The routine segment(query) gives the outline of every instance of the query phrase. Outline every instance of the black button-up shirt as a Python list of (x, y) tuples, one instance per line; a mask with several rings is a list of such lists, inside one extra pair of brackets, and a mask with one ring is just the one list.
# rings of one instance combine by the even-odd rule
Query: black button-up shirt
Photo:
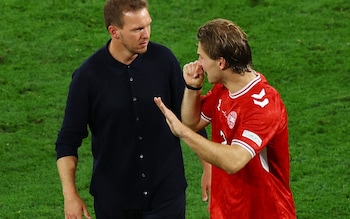
[(103, 47), (94, 54), (78, 69), (74, 72), (70, 86), (63, 124), (56, 142), (57, 159), (61, 157), (71, 155), (78, 156), (78, 148), (81, 144), (83, 138), (88, 137), (88, 126), (92, 135), (93, 171), (90, 192), (101, 200), (105, 200), (106, 207), (147, 208), (151, 205), (151, 201), (165, 200), (184, 192), (187, 184), (185, 179), (182, 154), (179, 139), (172, 134), (161, 112), (152, 99), (156, 96), (160, 96), (166, 105), (179, 115), (184, 88), (184, 82), (180, 66), (176, 58), (166, 47), (150, 42), (146, 53), (140, 55), (129, 65), (122, 64), (114, 59), (109, 53), (107, 45)]

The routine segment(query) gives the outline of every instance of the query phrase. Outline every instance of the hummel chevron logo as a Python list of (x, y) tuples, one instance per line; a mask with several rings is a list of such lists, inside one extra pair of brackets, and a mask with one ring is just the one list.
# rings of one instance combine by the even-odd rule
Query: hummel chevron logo
[(270, 101), (266, 98), (262, 101), (258, 101), (254, 99), (254, 104), (258, 105), (262, 108), (264, 108), (269, 102)]
[(254, 94), (251, 96), (255, 99), (262, 99), (266, 94), (264, 89), (263, 88), (259, 94)]
[(254, 104), (258, 105), (262, 108), (264, 108), (269, 102), (269, 100), (267, 98), (263, 99), (266, 94), (264, 89), (263, 88), (259, 94), (253, 94), (252, 96), (254, 99)]

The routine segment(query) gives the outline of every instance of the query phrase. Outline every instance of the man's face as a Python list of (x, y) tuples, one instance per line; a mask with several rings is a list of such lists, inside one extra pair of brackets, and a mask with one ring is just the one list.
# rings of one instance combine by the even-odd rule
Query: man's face
[(203, 49), (201, 45), (201, 43), (199, 43), (198, 46), (197, 53), (199, 57), (198, 58), (199, 65), (202, 66), (203, 70), (207, 73), (208, 82), (212, 84), (221, 82), (221, 76), (222, 78), (221, 70), (219, 66), (219, 62), (220, 61), (211, 59)]
[(148, 44), (150, 39), (151, 29), (151, 24), (152, 20), (147, 9), (145, 8), (140, 10), (132, 12), (124, 12), (124, 25), (122, 29), (119, 29), (120, 39), (121, 44), (123, 45), (125, 49), (132, 54), (141, 54), (146, 52)]

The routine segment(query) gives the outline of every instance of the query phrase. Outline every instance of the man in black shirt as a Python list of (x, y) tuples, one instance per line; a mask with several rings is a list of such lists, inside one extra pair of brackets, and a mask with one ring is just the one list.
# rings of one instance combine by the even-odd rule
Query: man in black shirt
[(81, 144), (83, 138), (88, 137), (88, 127), (92, 135), (93, 173), (91, 182), (90, 191), (94, 198), (95, 213), (97, 218), (185, 218), (185, 191), (187, 184), (185, 179), (182, 152), (179, 139), (172, 134), (161, 113), (153, 101), (154, 96), (160, 97), (179, 117), (184, 88), (184, 82), (181, 69), (177, 60), (170, 50), (163, 46), (149, 41), (151, 29), (151, 18), (148, 11), (148, 4), (146, 0), (107, 0), (104, 9), (104, 15), (106, 27), (111, 37), (107, 44), (94, 53), (74, 72), (69, 90), (63, 123), (56, 142), (57, 160), (58, 171), (61, 179), (64, 198), (65, 218), (82, 218), (82, 213), (86, 218), (90, 218), (87, 207), (77, 192), (75, 181), (75, 175), (78, 158), (78, 148)]

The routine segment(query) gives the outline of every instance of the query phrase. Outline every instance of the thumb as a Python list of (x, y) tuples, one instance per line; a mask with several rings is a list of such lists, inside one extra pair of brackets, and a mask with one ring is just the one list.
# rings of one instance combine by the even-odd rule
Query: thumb
[(204, 202), (208, 201), (208, 192), (206, 188), (202, 188), (202, 201)]
[(85, 217), (85, 218), (90, 219), (91, 219), (91, 217), (86, 207), (83, 208), (83, 213)]

